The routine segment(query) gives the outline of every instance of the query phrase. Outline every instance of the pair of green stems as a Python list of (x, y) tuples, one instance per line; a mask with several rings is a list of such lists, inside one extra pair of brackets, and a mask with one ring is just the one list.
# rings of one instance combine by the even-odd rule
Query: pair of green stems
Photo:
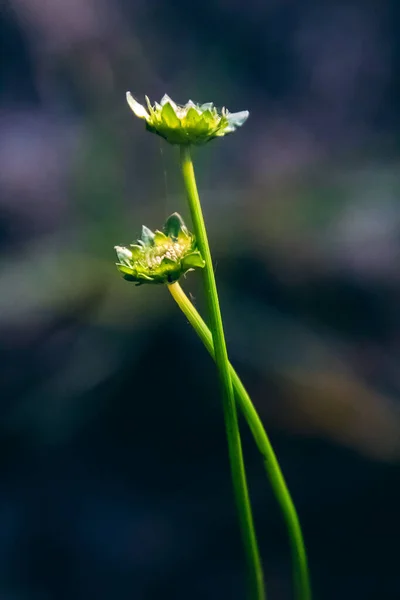
[(208, 238), (195, 178), (192, 159), (189, 146), (181, 146), (181, 167), (190, 209), (193, 226), (198, 246), (205, 262), (203, 273), (211, 328), (209, 329), (191, 302), (177, 282), (168, 286), (171, 294), (216, 363), (219, 375), (233, 484), (243, 542), (245, 547), (250, 583), (250, 599), (255, 600), (266, 600), (266, 593), (262, 565), (255, 531), (243, 457), (236, 406), (236, 399), (246, 419), (258, 448), (263, 457), (265, 468), (273, 490), (284, 516), (288, 530), (291, 546), (296, 600), (311, 600), (311, 591), (305, 546), (297, 513), (274, 451), (260, 419), (246, 390), (228, 358), (221, 313)]

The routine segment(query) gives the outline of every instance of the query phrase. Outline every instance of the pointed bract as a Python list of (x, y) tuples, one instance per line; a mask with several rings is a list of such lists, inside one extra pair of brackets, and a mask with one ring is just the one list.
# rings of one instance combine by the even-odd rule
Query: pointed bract
[(166, 235), (174, 239), (174, 240), (178, 238), (180, 233), (182, 232), (186, 235), (188, 235), (188, 231), (184, 222), (182, 218), (179, 213), (175, 212), (167, 219), (164, 225), (164, 230)]
[(142, 237), (141, 239), (145, 246), (150, 246), (154, 245), (154, 240), (155, 234), (148, 228), (144, 225), (142, 227)]

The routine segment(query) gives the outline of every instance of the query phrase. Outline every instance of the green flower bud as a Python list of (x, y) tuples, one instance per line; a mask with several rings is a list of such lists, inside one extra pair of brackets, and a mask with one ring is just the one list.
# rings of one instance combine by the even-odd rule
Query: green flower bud
[(211, 103), (206, 103), (201, 105), (195, 104), (190, 100), (184, 105), (178, 105), (165, 94), (161, 100), (160, 104), (156, 103), (153, 107), (146, 95), (147, 109), (135, 100), (129, 91), (127, 97), (127, 102), (136, 116), (145, 120), (147, 129), (152, 132), (158, 134), (172, 144), (185, 145), (192, 144), (199, 145), (204, 144), (217, 137), (221, 137), (233, 132), (245, 122), (249, 115), (248, 111), (233, 113), (224, 108), (220, 111)]
[(166, 221), (162, 232), (157, 230), (153, 232), (145, 226), (142, 227), (142, 235), (137, 244), (130, 245), (129, 248), (119, 246), (115, 247), (118, 259), (116, 266), (126, 280), (134, 282), (138, 285), (145, 283), (162, 284), (169, 284), (178, 280), (181, 275), (196, 268), (203, 268), (205, 263), (197, 248), (194, 235), (189, 232), (182, 218), (178, 213), (174, 213)]

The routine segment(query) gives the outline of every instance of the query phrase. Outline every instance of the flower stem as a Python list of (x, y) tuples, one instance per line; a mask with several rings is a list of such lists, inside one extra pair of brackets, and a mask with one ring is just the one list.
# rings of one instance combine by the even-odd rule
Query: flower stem
[(181, 167), (190, 209), (194, 230), (199, 249), (205, 262), (203, 271), (206, 295), (209, 312), (213, 344), (215, 351), (215, 360), (218, 370), (223, 400), (223, 405), (232, 477), (242, 536), (246, 552), (251, 585), (251, 598), (255, 600), (264, 600), (266, 596), (262, 567), (254, 525), (247, 483), (240, 436), (237, 413), (232, 384), (227, 351), (211, 254), (204, 220), (196, 183), (191, 155), (189, 146), (181, 146)]
[[(308, 569), (306, 551), (299, 519), (292, 499), (274, 451), (256, 410), (245, 388), (233, 367), (229, 363), (229, 369), (234, 390), (240, 407), (246, 419), (259, 450), (263, 457), (265, 467), (275, 495), (283, 513), (289, 534), (291, 544), (296, 596), (297, 600), (311, 600), (311, 588)], [(184, 292), (178, 282), (168, 286), (171, 294), (205, 346), (210, 355), (215, 359), (215, 354), (212, 336), (210, 331), (198, 312)]]

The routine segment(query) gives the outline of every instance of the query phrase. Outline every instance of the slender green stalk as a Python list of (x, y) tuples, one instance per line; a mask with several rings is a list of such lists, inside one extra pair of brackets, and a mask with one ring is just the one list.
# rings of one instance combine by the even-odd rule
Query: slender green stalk
[(262, 566), (255, 531), (246, 477), (235, 400), (234, 396), (221, 314), (210, 249), (195, 178), (189, 146), (181, 146), (181, 166), (197, 243), (205, 263), (203, 271), (215, 357), (220, 381), (232, 477), (242, 536), (245, 548), (251, 586), (251, 598), (258, 600), (264, 600), (266, 596)]
[[(297, 600), (311, 600), (311, 591), (305, 546), (298, 516), (292, 499), (274, 451), (256, 410), (245, 388), (233, 367), (229, 364), (230, 373), (233, 386), (239, 405), (246, 419), (259, 450), (263, 457), (266, 470), (274, 492), (284, 516), (290, 537), (294, 574), (296, 596)], [(215, 359), (214, 345), (211, 333), (204, 321), (182, 289), (178, 282), (168, 286), (172, 296), (202, 341), (210, 355)]]

